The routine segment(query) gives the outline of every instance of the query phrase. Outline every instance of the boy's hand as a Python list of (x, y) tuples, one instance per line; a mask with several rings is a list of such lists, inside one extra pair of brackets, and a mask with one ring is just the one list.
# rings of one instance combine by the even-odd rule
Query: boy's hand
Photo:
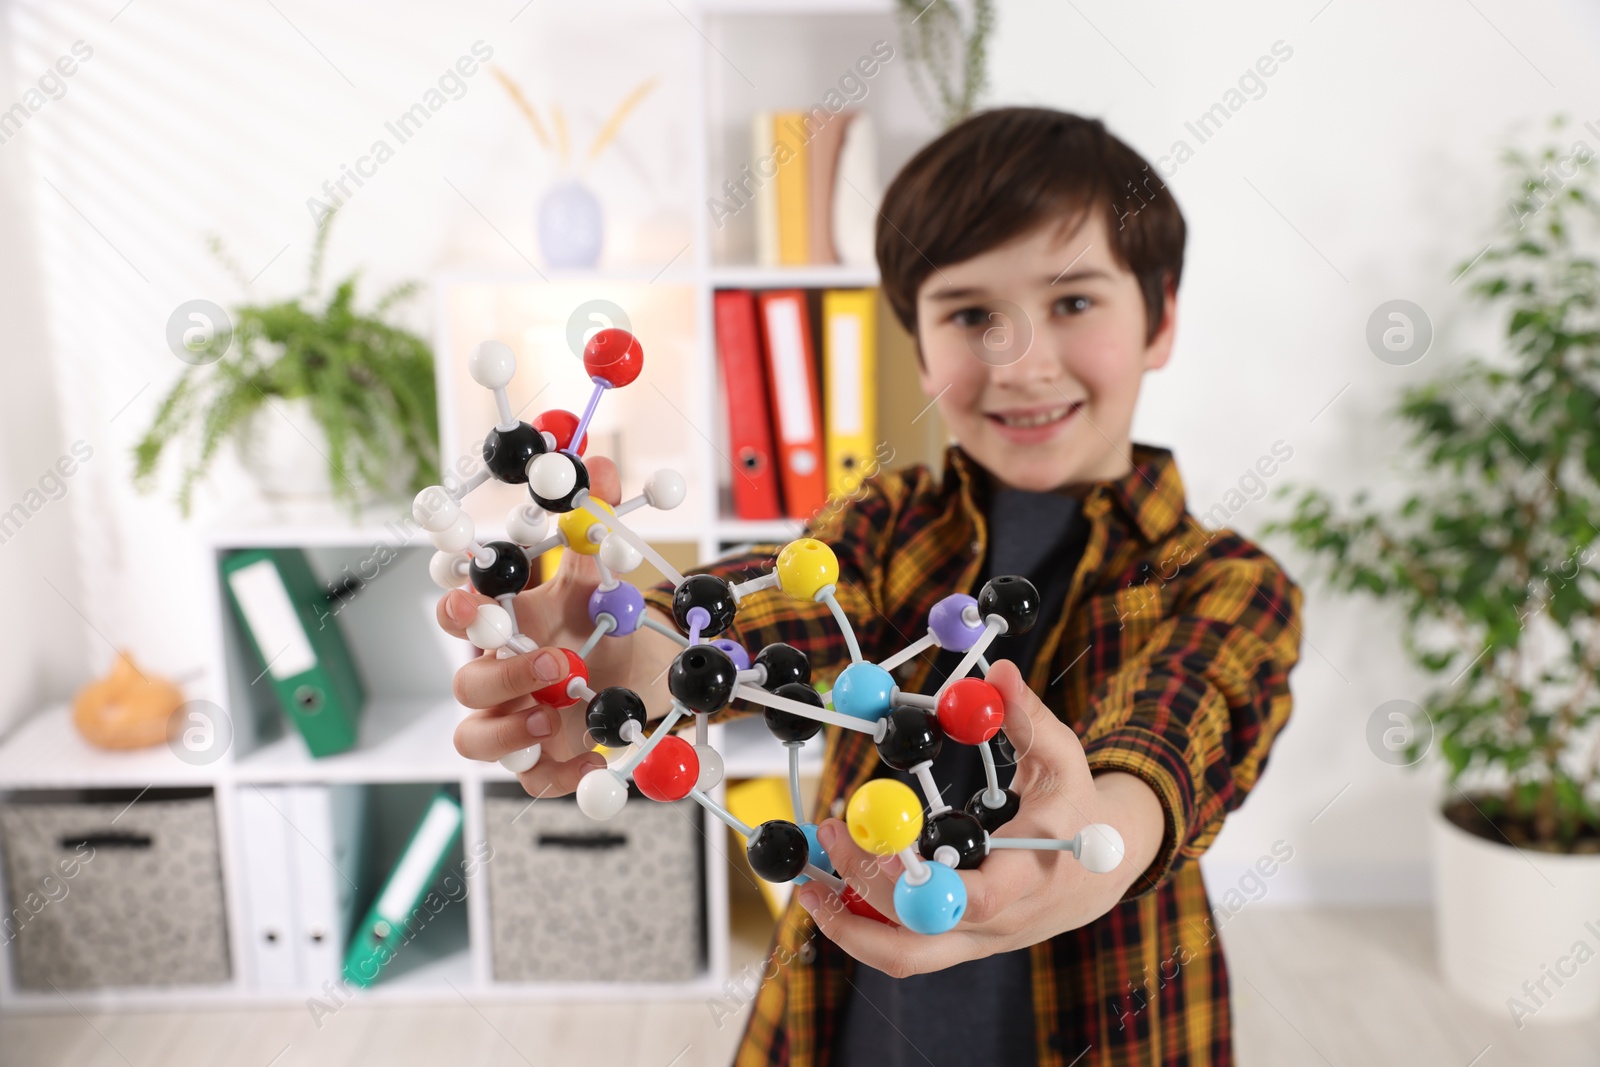
[[(1004, 728), (1019, 754), (1012, 787), (1021, 797), (1019, 814), (993, 837), (1069, 838), (1088, 823), (1108, 823), (1119, 831), (1127, 848), (1122, 863), (1111, 874), (1090, 874), (1073, 856), (1057, 851), (1003, 849), (990, 852), (979, 869), (958, 871), (967, 888), (968, 908), (954, 929), (940, 935), (923, 935), (849, 912), (836, 894), (815, 880), (797, 889), (797, 895), (824, 934), (855, 958), (895, 977), (940, 970), (966, 960), (1029, 946), (1085, 924), (1106, 913), (1155, 858), (1164, 830), (1164, 814), (1154, 791), (1138, 777), (1117, 771), (1093, 776), (1077, 735), (1029, 690), (1013, 662), (995, 662), (986, 679), (1000, 691), (1006, 706)], [(879, 858), (856, 845), (843, 821), (829, 818), (819, 825), (819, 838), (838, 874), (882, 914), (894, 918), (893, 891), (903, 867), (898, 857)]]
[[(516, 595), (516, 626), (541, 646), (538, 651), (502, 659), (490, 651), (459, 668), (454, 679), (454, 695), (463, 706), (477, 709), (459, 723), (454, 739), (458, 751), (465, 757), (489, 762), (536, 744), (543, 746), (539, 763), (518, 778), (532, 796), (560, 796), (574, 791), (583, 773), (606, 763), (586, 739), (585, 708), (580, 701), (560, 710), (534, 702), (529, 694), (569, 675), (567, 660), (553, 645), (577, 650), (594, 630), (588, 615), (588, 599), (600, 581), (593, 556), (565, 550), (553, 578)], [(637, 638), (602, 638), (585, 660), (593, 690), (624, 683), (630, 674)], [(493, 602), (469, 587), (447, 592), (437, 604), (437, 622), (446, 632), (463, 639), (479, 605)], [(620, 483), (616, 465), (606, 457), (586, 458), (593, 495), (614, 506), (620, 502)]]

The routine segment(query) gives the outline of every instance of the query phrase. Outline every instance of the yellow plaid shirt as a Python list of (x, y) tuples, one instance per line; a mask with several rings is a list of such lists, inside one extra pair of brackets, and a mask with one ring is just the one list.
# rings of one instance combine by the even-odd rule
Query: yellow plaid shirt
[[(1060, 617), (1050, 621), (1028, 680), (1031, 688), (1080, 736), (1092, 770), (1132, 772), (1150, 785), (1164, 808), (1165, 829), (1158, 855), (1119, 902), (1101, 918), (1031, 947), (1037, 1061), (1040, 1067), (1216, 1067), (1233, 1063), (1227, 969), (1196, 860), (1253, 787), (1292, 708), (1288, 674), (1299, 658), (1301, 591), (1269, 555), (1230, 529), (1208, 530), (1188, 512), (1178, 468), (1169, 450), (1134, 444), (1130, 474), (1092, 485), (1081, 504), (1091, 530)], [(807, 534), (832, 545), (842, 567), (837, 598), (855, 628), (864, 658), (879, 662), (926, 633), (928, 611), (941, 596), (973, 589), (985, 555), (989, 478), (958, 445), (952, 445), (941, 478), (922, 465), (876, 475), (807, 524)], [(735, 1064), (830, 1065), (856, 961), (819, 933), (812, 918), (792, 899), (778, 930)], [(809, 655), (815, 678), (831, 678), (850, 661), (843, 637), (826, 605), (799, 603), (772, 589), (745, 599), (727, 636), (754, 654), (767, 643), (785, 641)], [(872, 777), (878, 759), (869, 735), (825, 727), (825, 759), (814, 821)], [(770, 571), (779, 545), (760, 545), (697, 570), (740, 581)], [(938, 651), (933, 649), (898, 669), (900, 687), (920, 693)], [(646, 600), (670, 614), (671, 586), (647, 589)], [(760, 710), (737, 701), (728, 717)]]

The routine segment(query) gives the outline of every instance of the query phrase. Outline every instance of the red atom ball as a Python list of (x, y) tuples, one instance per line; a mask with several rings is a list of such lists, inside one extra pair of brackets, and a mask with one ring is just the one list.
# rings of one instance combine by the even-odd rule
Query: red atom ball
[(626, 330), (613, 327), (598, 331), (585, 345), (583, 359), (587, 373), (593, 378), (602, 380), (612, 388), (624, 386), (634, 381), (642, 371), (643, 353), (638, 340)]
[(697, 783), (700, 767), (698, 755), (693, 745), (677, 735), (669, 735), (659, 742), (635, 769), (633, 778), (643, 794), (651, 799), (662, 802), (670, 802), (683, 799)]
[(951, 684), (939, 698), (937, 709), (938, 722), (947, 735), (961, 744), (975, 745), (987, 742), (1002, 726), (1005, 713), (1003, 698), (996, 688), (986, 681), (978, 678), (964, 678)]
[(887, 918), (857, 893), (855, 889), (847, 884), (841, 895), (846, 907), (851, 913), (871, 919), (890, 926), (898, 926), (899, 924)]
[(555, 708), (565, 708), (575, 703), (579, 698), (568, 694), (567, 687), (573, 675), (582, 678), (586, 684), (589, 678), (586, 663), (572, 650), (558, 647), (557, 651), (564, 653), (568, 661), (569, 671), (567, 676), (542, 688), (536, 690), (531, 694), (536, 703)]
[[(551, 433), (556, 441), (556, 450), (563, 451), (569, 447), (573, 433), (575, 433), (579, 423), (579, 417), (571, 412), (561, 409), (549, 409), (532, 420), (531, 425), (537, 430)], [(588, 435), (586, 431), (575, 450), (579, 456), (583, 456), (588, 440)]]

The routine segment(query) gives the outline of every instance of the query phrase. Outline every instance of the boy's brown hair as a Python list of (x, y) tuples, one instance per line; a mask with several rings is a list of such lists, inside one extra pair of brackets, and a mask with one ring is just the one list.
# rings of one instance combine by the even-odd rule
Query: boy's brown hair
[(1012, 107), (983, 111), (961, 122), (922, 148), (898, 173), (885, 193), (876, 231), (876, 252), (884, 294), (900, 323), (916, 337), (916, 296), (921, 283), (939, 266), (960, 262), (997, 246), (1056, 216), (1076, 222), (1097, 205), (1103, 212), (1115, 259), (1138, 278), (1147, 313), (1147, 341), (1161, 328), (1166, 279), (1176, 288), (1181, 277), (1186, 231), (1183, 215), (1161, 178), (1139, 154), (1109, 132), (1099, 120), (1046, 108)]

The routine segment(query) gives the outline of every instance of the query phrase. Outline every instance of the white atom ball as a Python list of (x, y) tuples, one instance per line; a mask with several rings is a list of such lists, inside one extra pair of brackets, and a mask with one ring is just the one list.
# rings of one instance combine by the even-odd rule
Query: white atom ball
[(703, 792), (709, 792), (724, 778), (724, 761), (720, 754), (711, 745), (696, 745), (695, 750), (699, 761), (700, 771), (695, 788)]
[(548, 514), (536, 505), (530, 502), (515, 507), (507, 514), (506, 527), (509, 538), (518, 545), (531, 546), (544, 539), (548, 530)]
[(465, 553), (436, 552), (430, 559), (429, 566), (430, 578), (440, 587), (446, 590), (459, 588), (467, 583), (470, 562)]
[(535, 744), (530, 747), (512, 752), (500, 758), (499, 763), (508, 770), (516, 774), (521, 774), (533, 768), (538, 763), (542, 749), (541, 744)]
[(489, 389), (503, 388), (513, 379), (516, 368), (516, 358), (511, 348), (502, 342), (490, 340), (480, 344), (469, 358), (468, 368), (471, 375), (477, 383)]
[(1120, 864), (1125, 854), (1125, 844), (1120, 834), (1114, 827), (1104, 824), (1092, 824), (1083, 828), (1077, 836), (1077, 857), (1084, 868), (1092, 873), (1102, 874), (1111, 872)]
[(586, 773), (580, 780), (576, 792), (576, 801), (581, 811), (590, 818), (598, 820), (607, 820), (617, 815), (627, 803), (628, 791), (626, 783), (620, 774), (608, 768), (600, 768)]
[(652, 507), (663, 510), (672, 510), (682, 503), (686, 495), (686, 485), (683, 476), (672, 469), (661, 469), (652, 473), (647, 480), (644, 491), (647, 501)]
[(571, 493), (577, 482), (576, 470), (570, 458), (561, 452), (547, 452), (534, 457), (527, 466), (529, 485), (533, 493), (548, 500), (558, 500)]
[(508, 642), (513, 632), (512, 620), (508, 612), (497, 604), (479, 604), (475, 619), (466, 629), (466, 636), (472, 644), (481, 649), (490, 650), (501, 648)]
[(467, 549), (474, 539), (475, 526), (470, 516), (465, 513), (459, 513), (448, 527), (441, 530), (431, 531), (429, 535), (434, 546), (441, 551), (452, 553), (461, 552)]
[(643, 564), (643, 557), (639, 550), (616, 532), (612, 532), (601, 541), (599, 551), (600, 561), (615, 574), (629, 574)]
[(453, 524), (460, 513), (459, 503), (441, 486), (434, 485), (426, 488), (417, 495), (413, 504), (413, 518), (425, 531), (436, 532), (447, 529)]

